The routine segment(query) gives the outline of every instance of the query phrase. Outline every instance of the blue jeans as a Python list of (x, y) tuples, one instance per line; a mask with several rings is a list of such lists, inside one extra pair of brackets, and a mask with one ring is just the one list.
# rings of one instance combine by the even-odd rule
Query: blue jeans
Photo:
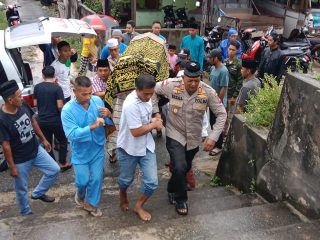
[(99, 206), (101, 195), (101, 193), (103, 178), (104, 161), (105, 157), (104, 152), (104, 148), (105, 147), (101, 146), (99, 151), (94, 159), (90, 162), (83, 164), (73, 164), (75, 175), (75, 180), (77, 189), (78, 197), (82, 200), (86, 200), (90, 204), (95, 207)]
[(15, 178), (15, 187), (17, 202), (20, 208), (21, 214), (27, 214), (32, 212), (29, 204), (28, 197), (28, 185), (29, 173), (32, 166), (36, 167), (39, 170), (44, 174), (36, 187), (32, 193), (32, 197), (39, 197), (45, 194), (54, 183), (60, 171), (60, 167), (58, 165), (46, 151), (43, 147), (39, 146), (37, 154), (35, 158), (27, 161), (23, 163), (15, 164), (19, 174), (19, 178)]
[(148, 150), (145, 156), (132, 156), (126, 153), (122, 148), (117, 148), (117, 157), (119, 162), (120, 170), (120, 174), (118, 178), (118, 182), (120, 189), (127, 189), (132, 183), (134, 179), (135, 171), (138, 163), (143, 173), (143, 181), (141, 185), (141, 192), (146, 195), (150, 197), (157, 188), (158, 184), (157, 168), (156, 155)]

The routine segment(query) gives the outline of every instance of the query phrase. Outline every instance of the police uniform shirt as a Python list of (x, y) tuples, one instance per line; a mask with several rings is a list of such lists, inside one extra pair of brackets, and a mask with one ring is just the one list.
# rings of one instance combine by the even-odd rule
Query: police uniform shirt
[(227, 116), (226, 111), (220, 99), (215, 91), (208, 85), (202, 82), (199, 83), (198, 90), (190, 96), (188, 92), (185, 89), (182, 78), (175, 78), (156, 83), (154, 96), (152, 97), (153, 105), (153, 113), (159, 112), (157, 95), (163, 96), (169, 99), (169, 109), (166, 122), (166, 136), (167, 136), (179, 142), (184, 146), (187, 145), (187, 150), (193, 149), (199, 146), (202, 139), (201, 134), (203, 122), (203, 118), (208, 106), (217, 117), (216, 123), (213, 127), (213, 131), (210, 133), (209, 138), (215, 141), (217, 141), (224, 127)]

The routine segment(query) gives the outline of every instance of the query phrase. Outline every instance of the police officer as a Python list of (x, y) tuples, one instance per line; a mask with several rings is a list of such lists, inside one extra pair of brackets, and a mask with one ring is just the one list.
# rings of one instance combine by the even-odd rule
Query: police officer
[(195, 155), (199, 150), (199, 146), (202, 140), (201, 135), (203, 120), (203, 116), (208, 106), (215, 115), (217, 119), (212, 132), (204, 141), (204, 151), (211, 151), (214, 147), (224, 127), (227, 115), (224, 107), (216, 92), (208, 85), (200, 81), (200, 64), (194, 61), (186, 62), (186, 67), (184, 71), (184, 75), (180, 78), (170, 79), (162, 82), (158, 82), (155, 88), (155, 94), (153, 97), (153, 112), (158, 114), (158, 96), (162, 96), (169, 99), (169, 111), (167, 116), (166, 135), (166, 145), (173, 167), (172, 175), (168, 183), (167, 189), (170, 204), (175, 204), (177, 213), (181, 215), (188, 215), (186, 174), (192, 166), (192, 161)]

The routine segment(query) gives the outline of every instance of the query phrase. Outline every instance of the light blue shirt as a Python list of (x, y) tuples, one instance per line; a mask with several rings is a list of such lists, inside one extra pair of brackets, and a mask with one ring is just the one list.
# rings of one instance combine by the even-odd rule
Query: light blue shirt
[(136, 137), (132, 135), (130, 130), (133, 129), (139, 128), (151, 122), (152, 108), (152, 103), (150, 99), (148, 102), (141, 101), (135, 90), (127, 96), (124, 102), (121, 116), (120, 120), (118, 137), (117, 142), (117, 147), (122, 149), (126, 151), (128, 155), (135, 156), (145, 156), (147, 149), (153, 153), (154, 153), (155, 149), (155, 143), (153, 138), (150, 132), (142, 136)]
[[(83, 164), (92, 161), (101, 150), (104, 146), (106, 139), (105, 132), (105, 128), (102, 126), (90, 131), (90, 125), (94, 123), (96, 119), (100, 116), (99, 108), (105, 106), (101, 98), (93, 95), (90, 101), (88, 110), (84, 108), (76, 99), (73, 99), (64, 106), (62, 110), (61, 117), (64, 131), (67, 138), (69, 139), (71, 148), (71, 162), (74, 164)], [(113, 124), (110, 118), (104, 117), (106, 124)]]
[(191, 58), (192, 60), (197, 62), (200, 64), (201, 70), (203, 69), (204, 55), (204, 41), (200, 36), (196, 35), (195, 37), (191, 37), (191, 35), (184, 36), (181, 42), (180, 49), (185, 48), (189, 49)]
[[(100, 59), (107, 60), (108, 56), (109, 58), (110, 53), (107, 45), (105, 45), (100, 55)], [(119, 50), (120, 55), (122, 55), (126, 49), (127, 47), (127, 45), (123, 43), (120, 43)]]
[[(209, 80), (212, 87), (217, 93), (219, 96), (222, 87), (228, 87), (229, 79), (229, 74), (228, 70), (225, 65), (222, 64), (220, 68), (216, 69), (213, 65), (209, 76)], [(227, 88), (226, 90), (223, 101), (224, 106), (227, 107)]]
[(159, 37), (165, 41), (166, 41), (166, 39), (163, 35), (159, 34)]

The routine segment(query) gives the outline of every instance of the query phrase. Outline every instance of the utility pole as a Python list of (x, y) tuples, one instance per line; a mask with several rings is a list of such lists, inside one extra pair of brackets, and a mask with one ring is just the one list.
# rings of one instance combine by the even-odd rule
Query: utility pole
[(104, 14), (107, 15), (111, 15), (111, 0), (104, 0)]
[(136, 22), (136, 10), (137, 0), (131, 0), (131, 20), (134, 20), (135, 24)]
[(206, 25), (207, 21), (208, 13), (208, 0), (203, 0), (202, 3), (202, 18), (200, 30), (200, 36), (204, 36), (205, 32)]

